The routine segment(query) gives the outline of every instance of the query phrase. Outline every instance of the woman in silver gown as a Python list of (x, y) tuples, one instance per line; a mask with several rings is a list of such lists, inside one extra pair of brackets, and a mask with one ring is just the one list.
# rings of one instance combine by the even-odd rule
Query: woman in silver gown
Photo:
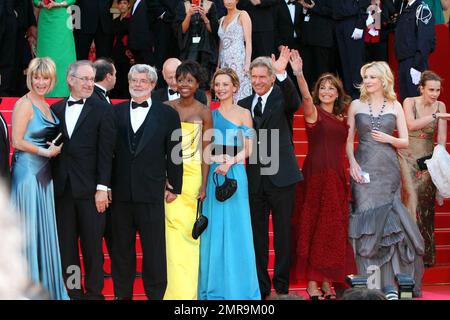
[[(354, 248), (356, 261), (359, 274), (366, 274), (375, 268), (375, 286), (382, 290), (388, 299), (399, 298), (394, 275), (401, 273), (407, 274), (415, 280), (414, 292), (416, 296), (421, 296), (421, 282), (423, 271), (424, 242), (418, 228), (401, 201), (401, 181), (399, 163), (397, 157), (396, 149), (408, 147), (408, 133), (404, 114), (401, 105), (397, 100), (393, 88), (394, 78), (388, 65), (384, 62), (373, 62), (362, 66), (361, 71), (363, 82), (360, 88), (361, 92), (360, 99), (352, 101), (348, 114), (349, 134), (347, 140), (347, 154), (350, 164), (353, 207), (350, 217), (349, 236)], [(358, 134), (358, 148), (354, 154), (354, 139), (355, 129)], [(398, 130), (398, 138), (393, 135), (394, 129)]]

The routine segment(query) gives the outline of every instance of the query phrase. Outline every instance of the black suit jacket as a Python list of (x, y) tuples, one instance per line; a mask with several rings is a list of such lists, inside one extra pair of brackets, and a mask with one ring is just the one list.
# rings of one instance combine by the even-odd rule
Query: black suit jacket
[(316, 0), (313, 8), (308, 10), (306, 14), (309, 15), (309, 21), (305, 21), (305, 16), (302, 11), (300, 22), (300, 39), (302, 46), (315, 46), (329, 48), (334, 47), (334, 21), (332, 17), (332, 6), (331, 2), (335, 0)]
[(87, 99), (77, 122), (71, 138), (69, 138), (66, 126), (65, 114), (67, 98), (52, 105), (52, 109), (60, 120), (61, 130), (63, 134), (63, 146), (61, 154), (52, 160), (52, 171), (54, 183), (55, 195), (62, 196), (65, 191), (66, 185), (69, 181), (74, 198), (79, 199), (92, 199), (96, 191), (97, 184), (105, 185), (109, 187), (110, 183), (115, 133), (114, 120), (112, 109), (110, 105), (91, 98)]
[[(171, 138), (173, 132), (181, 128), (180, 119), (178, 113), (170, 107), (156, 101), (152, 100), (152, 104), (143, 125), (143, 133), (135, 152), (133, 153), (130, 146), (130, 101), (126, 101), (114, 106), (115, 119), (117, 130), (116, 145), (114, 154), (113, 177), (112, 189), (115, 201), (128, 201), (146, 203), (163, 203), (166, 178), (173, 187), (173, 193), (180, 194), (182, 190), (182, 179), (183, 171), (182, 160), (178, 164), (171, 158), (172, 150), (177, 150), (176, 147), (181, 145), (181, 135), (173, 142)], [(181, 157), (181, 146), (175, 154)]]
[[(10, 150), (9, 140), (4, 131), (3, 125), (4, 124), (0, 123), (0, 180), (6, 180), (6, 183), (9, 184), (10, 172), (9, 158)], [(7, 124), (5, 119), (1, 113), (0, 112), (0, 116), (3, 120), (5, 124)]]
[(21, 0), (17, 1), (17, 0), (15, 2), (15, 10), (17, 13), (17, 18), (18, 28), (21, 30), (25, 30), (29, 28), (31, 26), (36, 26), (36, 17), (35, 17), (33, 8), (32, 1), (26, 0)]
[(81, 18), (81, 27), (80, 32), (87, 34), (95, 34), (98, 28), (101, 27), (104, 33), (112, 34), (112, 16), (110, 12), (110, 9), (113, 3), (113, 0), (77, 0), (76, 3), (80, 8)]
[(252, 32), (274, 31), (275, 7), (279, 0), (261, 0), (261, 4), (257, 6), (252, 5), (252, 3), (248, 0), (240, 0), (237, 6), (240, 9), (247, 11), (251, 19), (252, 23)]
[[(279, 1), (276, 7), (275, 22), (275, 44), (277, 48), (281, 45), (289, 46), (287, 47), (291, 48), (295, 48), (299, 46), (300, 28), (300, 22), (302, 10), (302, 6), (296, 2), (295, 7), (295, 17), (293, 23), (288, 6), (284, 0), (279, 0)], [(297, 36), (297, 39), (294, 38), (294, 30)]]
[[(154, 101), (162, 102), (162, 103), (167, 101), (169, 100), (167, 86), (153, 91), (151, 96)], [(207, 105), (207, 99), (204, 91), (200, 89), (199, 89), (194, 93), (194, 98), (204, 105)]]
[(148, 49), (153, 47), (154, 43), (154, 36), (151, 30), (151, 26), (154, 24), (154, 14), (152, 8), (156, 7), (155, 6), (155, 0), (142, 0), (136, 8), (134, 14), (130, 17), (129, 24), (129, 30), (128, 45), (131, 50), (143, 50)]
[[(267, 176), (273, 184), (278, 187), (283, 187), (291, 185), (303, 179), (302, 175), (297, 162), (292, 139), (292, 124), (293, 116), (300, 106), (301, 100), (291, 79), (288, 76), (287, 79), (281, 82), (277, 80), (270, 95), (268, 96), (260, 124), (254, 123), (254, 127), (257, 132), (257, 137), (258, 141), (256, 154), (251, 157), (246, 167), (249, 183), (249, 193), (257, 193), (261, 182), (261, 168), (270, 166), (270, 164), (261, 164), (261, 158), (268, 155), (273, 158), (278, 156), (279, 167), (277, 173)], [(253, 99), (255, 94), (252, 95), (239, 101), (238, 105), (247, 108), (251, 113)], [(271, 130), (278, 130), (279, 134), (279, 141), (271, 141)], [(260, 129), (267, 129), (267, 142), (262, 138)], [(273, 154), (272, 150), (277, 142), (280, 150), (278, 154)], [(267, 152), (261, 152), (261, 148), (267, 145)], [(256, 159), (258, 163), (253, 163), (252, 159)]]
[(93, 93), (90, 98), (96, 100), (98, 100), (102, 102), (110, 104), (110, 103), (106, 98), (103, 92), (103, 90), (95, 85), (94, 84), (94, 89)]

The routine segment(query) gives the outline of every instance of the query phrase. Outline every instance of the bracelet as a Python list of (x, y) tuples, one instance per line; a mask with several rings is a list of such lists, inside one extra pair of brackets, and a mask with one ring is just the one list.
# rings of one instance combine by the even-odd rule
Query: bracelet
[(434, 119), (437, 119), (437, 114), (435, 113), (433, 113), (432, 116)]
[(52, 157), (50, 155), (50, 151), (47, 149), (45, 149), (41, 147), (39, 147), (38, 150), (37, 154), (40, 156), (46, 157), (48, 158)]
[(300, 70), (297, 72), (293, 72), (294, 76), (298, 76), (304, 73), (302, 72), (304, 71)]

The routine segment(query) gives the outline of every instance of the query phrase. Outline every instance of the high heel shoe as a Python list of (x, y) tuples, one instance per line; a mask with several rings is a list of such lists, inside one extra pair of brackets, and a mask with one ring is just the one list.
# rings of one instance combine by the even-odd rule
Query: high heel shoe
[(326, 300), (336, 300), (336, 295), (334, 291), (330, 288), (328, 290), (324, 290), (322, 289), (323, 292), (322, 297)]
[(323, 298), (322, 294), (321, 294), (319, 289), (316, 289), (311, 292), (310, 293), (309, 288), (307, 288), (306, 291), (308, 293), (310, 301), (311, 300), (323, 300)]

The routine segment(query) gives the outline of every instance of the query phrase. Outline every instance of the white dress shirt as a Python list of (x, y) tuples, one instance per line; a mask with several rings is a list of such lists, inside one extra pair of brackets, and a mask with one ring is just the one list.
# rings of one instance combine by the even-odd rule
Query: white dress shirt
[[(291, 0), (285, 0), (286, 4), (287, 7), (290, 13), (291, 19), (293, 24), (295, 24), (295, 14), (296, 6), (294, 5), (290, 5), (287, 3)], [(297, 35), (294, 29), (294, 38), (297, 38)]]
[[(83, 99), (83, 104), (75, 104), (69, 107), (68, 104), (66, 105), (65, 116), (66, 128), (70, 139), (72, 135), (77, 122), (86, 101), (87, 100)], [(69, 101), (77, 101), (77, 99), (76, 99), (71, 96), (70, 96), (68, 100)]]
[(176, 93), (171, 95), (169, 91), (169, 88), (167, 88), (168, 98), (169, 102), (170, 101), (180, 98), (180, 95), (177, 91)]
[[(273, 85), (262, 97), (261, 95), (262, 100), (261, 102), (262, 106), (261, 113), (263, 114), (267, 100), (273, 89)], [(252, 115), (254, 118), (254, 109), (260, 96), (256, 94), (255, 95), (252, 102)], [(285, 72), (282, 74), (278, 74), (276, 75), (277, 79), (281, 82), (285, 80), (287, 77), (287, 73)]]
[(130, 119), (133, 131), (135, 133), (137, 132), (145, 120), (150, 109), (152, 104), (152, 100), (150, 97), (147, 101), (149, 107), (145, 108), (139, 107), (135, 109), (132, 108), (131, 105), (134, 100), (132, 99), (130, 102)]
[[(66, 105), (65, 116), (66, 128), (70, 139), (73, 133), (75, 127), (83, 108), (86, 101), (86, 99), (83, 99), (83, 104), (75, 104), (69, 107), (68, 104)], [(98, 190), (107, 191), (109, 187), (99, 184), (98, 184), (96, 188)], [(77, 101), (77, 99), (76, 99), (71, 96), (70, 96), (68, 100), (69, 101)]]

